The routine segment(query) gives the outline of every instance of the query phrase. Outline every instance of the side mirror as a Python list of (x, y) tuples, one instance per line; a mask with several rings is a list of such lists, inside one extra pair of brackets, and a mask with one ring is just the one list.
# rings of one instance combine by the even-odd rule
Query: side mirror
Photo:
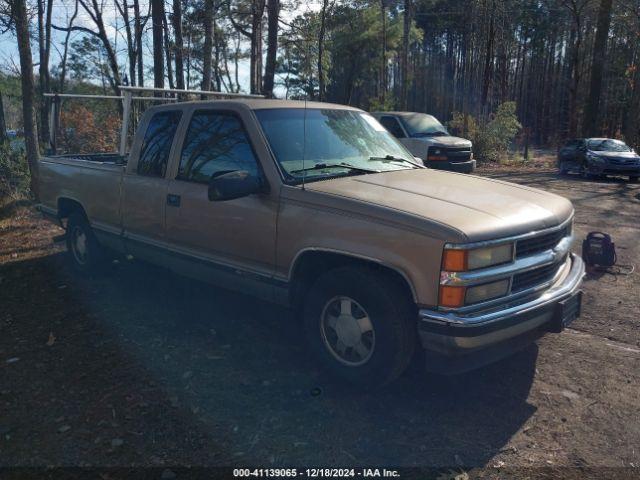
[(225, 201), (239, 198), (263, 191), (263, 184), (260, 178), (251, 175), (248, 171), (239, 170), (227, 171), (218, 172), (212, 175), (209, 181), (208, 190), (208, 197), (210, 201)]

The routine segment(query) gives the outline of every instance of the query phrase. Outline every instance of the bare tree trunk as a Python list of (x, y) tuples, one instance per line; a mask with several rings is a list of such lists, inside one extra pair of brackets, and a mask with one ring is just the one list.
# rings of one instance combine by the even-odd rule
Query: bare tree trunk
[(66, 33), (64, 42), (63, 53), (61, 60), (60, 74), (59, 83), (59, 92), (64, 94), (64, 90), (66, 78), (67, 63), (69, 47), (70, 38), (72, 30), (71, 29), (77, 16), (78, 12), (78, 1), (76, 0), (74, 7), (74, 11), (68, 22), (68, 29)]
[(215, 91), (222, 91), (222, 76), (220, 62), (220, 54), (221, 46), (222, 42), (220, 36), (220, 30), (217, 26), (215, 20), (215, 16), (214, 14), (213, 31), (214, 58), (213, 67), (213, 78), (215, 81)]
[(324, 47), (326, 27), (326, 19), (329, 0), (323, 0), (320, 16), (320, 25), (318, 37), (318, 62), (317, 66), (318, 72), (318, 91), (319, 100), (323, 101), (325, 98), (324, 52)]
[(268, 28), (267, 53), (263, 89), (263, 93), (269, 97), (273, 97), (273, 93), (275, 77), (276, 60), (278, 37), (278, 25), (280, 6), (280, 0), (268, 0), (267, 4), (268, 20)]
[(605, 60), (607, 39), (611, 21), (612, 0), (601, 0), (599, 9), (591, 69), (590, 90), (583, 121), (583, 135), (588, 136), (594, 136), (598, 134), (597, 119), (602, 87), (603, 67)]
[(192, 35), (190, 30), (187, 39), (187, 47), (186, 54), (187, 52), (186, 63), (186, 89), (191, 89), (191, 43)]
[(568, 136), (572, 138), (576, 137), (578, 133), (578, 98), (581, 75), (582, 75), (580, 57), (582, 45), (582, 10), (588, 5), (588, 0), (582, 0), (582, 4), (577, 0), (565, 0), (565, 3), (570, 11), (573, 22), (572, 32), (573, 42), (569, 69), (570, 75), (569, 92), (568, 113)]
[(0, 145), (7, 141), (8, 139), (7, 135), (7, 131), (4, 112), (4, 107), (2, 97), (2, 93), (0, 90)]
[(481, 111), (485, 115), (489, 89), (492, 77), (493, 55), (493, 48), (495, 37), (495, 25), (494, 21), (495, 13), (495, 1), (491, 1), (491, 10), (486, 13), (490, 17), (488, 34), (486, 42), (485, 55), (485, 60), (483, 78), (481, 98)]
[(401, 79), (400, 92), (400, 107), (403, 109), (407, 109), (408, 95), (408, 88), (409, 80), (408, 76), (409, 68), (409, 56), (410, 34), (412, 19), (412, 0), (405, 0), (404, 5), (404, 12), (403, 33), (402, 44), (400, 81)]
[(134, 10), (134, 26), (135, 46), (137, 65), (137, 73), (138, 77), (137, 86), (144, 86), (144, 66), (142, 44), (143, 25), (140, 13), (140, 9), (139, 0), (133, 0)]
[(118, 63), (116, 54), (108, 37), (102, 15), (102, 7), (98, 4), (97, 0), (91, 0), (91, 8), (89, 8), (85, 0), (79, 0), (83, 7), (92, 18), (98, 29), (97, 35), (101, 40), (106, 51), (108, 60), (112, 74), (110, 79), (111, 87), (118, 96), (120, 91), (118, 86), (122, 83), (121, 82)]
[(129, 71), (129, 84), (135, 86), (136, 82), (135, 74), (136, 66), (136, 56), (134, 40), (134, 36), (132, 32), (129, 14), (129, 6), (126, 0), (122, 0), (122, 2), (115, 0), (115, 4), (119, 12), (123, 19), (125, 27), (125, 33), (127, 45), (127, 51)]
[(48, 121), (49, 103), (48, 99), (43, 95), (49, 91), (50, 80), (49, 69), (49, 60), (51, 44), (51, 28), (52, 0), (38, 0), (37, 4), (38, 16), (38, 34), (39, 56), (39, 79), (40, 101), (40, 127), (39, 131), (42, 143), (49, 141), (49, 126)]
[(170, 89), (175, 89), (174, 82), (172, 63), (172, 49), (169, 37), (169, 32), (167, 18), (164, 14), (162, 19), (163, 23), (164, 43), (164, 49), (166, 58), (167, 74)]
[(33, 65), (30, 42), (29, 23), (25, 0), (11, 0), (11, 12), (15, 25), (20, 60), (23, 116), (23, 122), (27, 160), (31, 176), (31, 190), (36, 199), (39, 200), (39, 159), (38, 136), (34, 108), (34, 88)]
[(204, 24), (204, 35), (203, 58), (203, 67), (202, 90), (211, 90), (212, 76), (212, 59), (213, 37), (213, 23), (214, 7), (213, 0), (205, 0), (204, 5), (204, 16), (203, 20)]
[(234, 46), (234, 71), (235, 89), (236, 93), (240, 91), (239, 76), (239, 62), (241, 46), (241, 40), (239, 32), (236, 36)]
[(164, 71), (163, 30), (164, 8), (164, 0), (151, 0), (152, 26), (153, 48), (153, 61), (154, 83), (154, 88), (164, 88)]
[(182, 28), (182, 0), (173, 0), (173, 11), (172, 22), (174, 31), (175, 43), (175, 63), (176, 68), (175, 71), (177, 89), (185, 89), (184, 78), (184, 70), (183, 59), (184, 51)]
[(252, 5), (252, 21), (251, 42), (250, 65), (250, 74), (251, 78), (250, 87), (250, 91), (255, 94), (260, 93), (262, 85), (262, 22), (265, 6), (265, 0), (253, 0)]
[(379, 97), (381, 106), (384, 107), (386, 101), (387, 83), (387, 30), (386, 0), (380, 0), (381, 20), (381, 42), (380, 73), (379, 90), (380, 88)]

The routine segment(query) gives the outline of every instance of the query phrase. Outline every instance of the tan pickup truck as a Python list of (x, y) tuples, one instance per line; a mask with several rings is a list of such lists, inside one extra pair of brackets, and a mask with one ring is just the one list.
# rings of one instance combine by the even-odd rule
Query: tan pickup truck
[(452, 373), (479, 367), (525, 346), (546, 331), (558, 332), (579, 315), (584, 268), (581, 259), (570, 252), (574, 209), (567, 199), (538, 190), (495, 180), (427, 169), (414, 163), (414, 157), (370, 115), (358, 109), (338, 105), (270, 100), (224, 100), (176, 104), (150, 108), (142, 119), (128, 156), (106, 155), (44, 157), (41, 163), (41, 211), (65, 226), (70, 259), (80, 271), (93, 269), (112, 251), (166, 266), (179, 273), (293, 307), (303, 318), (311, 348), (327, 367), (354, 384), (374, 386), (388, 383), (401, 374), (421, 345), (428, 369)]

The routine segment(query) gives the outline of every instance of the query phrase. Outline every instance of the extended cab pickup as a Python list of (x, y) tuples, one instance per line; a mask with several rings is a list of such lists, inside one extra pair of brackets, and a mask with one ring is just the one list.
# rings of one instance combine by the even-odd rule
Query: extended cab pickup
[(579, 315), (584, 262), (570, 251), (574, 208), (567, 199), (535, 189), (494, 180), (428, 169), (414, 163), (412, 155), (368, 113), (338, 105), (260, 99), (181, 103), (150, 108), (143, 116), (128, 156), (52, 156), (41, 159), (41, 211), (66, 227), (67, 244), (72, 262), (81, 272), (98, 266), (108, 252), (116, 252), (166, 266), (176, 272), (294, 307), (304, 321), (309, 343), (321, 362), (348, 381), (369, 386), (388, 383), (404, 371), (419, 344), (425, 349), (428, 369), (453, 373), (485, 365), (526, 345), (546, 331), (559, 331)]

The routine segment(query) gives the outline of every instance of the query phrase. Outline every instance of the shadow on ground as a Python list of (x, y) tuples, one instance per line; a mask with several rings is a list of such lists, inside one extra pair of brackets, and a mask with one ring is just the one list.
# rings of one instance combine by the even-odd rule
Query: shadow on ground
[(3, 465), (280, 465), (334, 466), (355, 465), (439, 466), (482, 465), (497, 454), (536, 410), (526, 401), (535, 371), (537, 350), (535, 346), (505, 361), (464, 376), (450, 378), (424, 374), (418, 360), (398, 382), (380, 392), (362, 393), (335, 382), (317, 369), (304, 344), (300, 328), (289, 311), (253, 299), (178, 277), (161, 269), (133, 263), (113, 265), (103, 277), (79, 278), (71, 274), (61, 254), (0, 266), (4, 332), (0, 340), (3, 380), (0, 408), (10, 415), (0, 426), (8, 440), (0, 441), (0, 458)]

